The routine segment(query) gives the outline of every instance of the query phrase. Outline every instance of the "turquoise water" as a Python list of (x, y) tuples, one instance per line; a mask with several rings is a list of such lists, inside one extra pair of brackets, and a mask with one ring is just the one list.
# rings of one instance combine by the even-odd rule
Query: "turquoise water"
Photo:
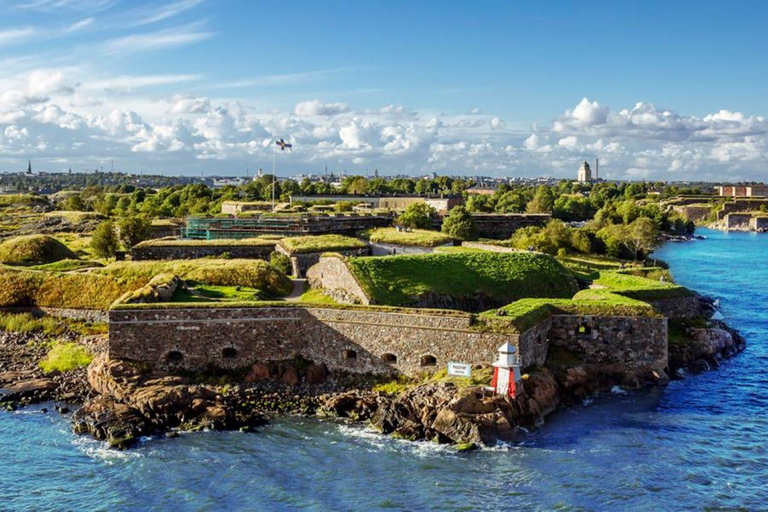
[(521, 445), (459, 455), (445, 447), (388, 439), (359, 428), (312, 420), (283, 420), (254, 434), (232, 433), (194, 433), (170, 440), (148, 440), (132, 451), (118, 453), (104, 449), (101, 444), (71, 435), (68, 418), (34, 409), (13, 413), (0, 413), (0, 510), (272, 510), (447, 509), (451, 510), (564, 509), (664, 510), (733, 508), (760, 509), (768, 508), (768, 418), (767, 338), (768, 332), (768, 268), (763, 261), (768, 251), (768, 235), (730, 234), (702, 230), (708, 240), (666, 245), (656, 254), (670, 263), (678, 282), (719, 298), (725, 318), (748, 337), (748, 349), (716, 370), (672, 383), (664, 389), (604, 395), (551, 416), (546, 426), (529, 434)]

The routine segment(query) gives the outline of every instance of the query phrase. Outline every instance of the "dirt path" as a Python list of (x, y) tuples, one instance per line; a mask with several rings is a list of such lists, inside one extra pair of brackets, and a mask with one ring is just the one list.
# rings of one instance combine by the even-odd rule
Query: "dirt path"
[(293, 284), (293, 288), (290, 294), (284, 298), (287, 301), (298, 301), (303, 293), (305, 292), (307, 284), (307, 279), (291, 279)]

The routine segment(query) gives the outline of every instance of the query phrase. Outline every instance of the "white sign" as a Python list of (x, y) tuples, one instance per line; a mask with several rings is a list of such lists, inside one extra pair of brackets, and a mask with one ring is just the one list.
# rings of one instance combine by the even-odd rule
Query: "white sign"
[(447, 366), (448, 375), (450, 376), (471, 377), (471, 365), (469, 364), (454, 362), (448, 362), (448, 368)]

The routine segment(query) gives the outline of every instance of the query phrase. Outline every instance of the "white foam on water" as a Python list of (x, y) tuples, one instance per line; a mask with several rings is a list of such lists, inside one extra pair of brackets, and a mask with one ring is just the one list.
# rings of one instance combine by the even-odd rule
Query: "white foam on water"
[(627, 391), (621, 388), (620, 386), (616, 385), (612, 387), (610, 391), (613, 394), (618, 394), (623, 395), (627, 394)]
[(109, 447), (107, 443), (85, 436), (77, 436), (72, 440), (72, 445), (87, 456), (91, 458), (100, 460), (110, 465), (118, 461), (139, 458), (144, 456), (136, 450), (117, 450)]

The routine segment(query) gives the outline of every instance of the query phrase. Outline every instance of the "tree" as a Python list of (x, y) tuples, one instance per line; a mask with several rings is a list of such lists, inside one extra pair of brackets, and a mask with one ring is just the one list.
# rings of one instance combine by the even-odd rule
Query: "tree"
[(117, 225), (120, 241), (125, 248), (129, 249), (142, 241), (149, 239), (151, 235), (151, 223), (146, 218), (133, 216), (120, 219)]
[(119, 247), (119, 243), (115, 228), (114, 221), (108, 220), (99, 224), (94, 231), (91, 239), (90, 246), (96, 256), (106, 258), (114, 257)]
[(442, 232), (457, 240), (463, 241), (476, 239), (476, 231), (473, 217), (465, 207), (460, 205), (453, 208), (448, 216), (444, 219), (442, 227)]
[(404, 212), (397, 218), (397, 223), (405, 227), (408, 227), (416, 229), (430, 229), (432, 225), (432, 219), (437, 213), (433, 207), (424, 202), (417, 202), (409, 204)]
[(645, 217), (641, 217), (631, 223), (628, 227), (625, 245), (634, 253), (634, 258), (636, 261), (641, 253), (646, 254), (654, 248), (657, 242), (658, 229), (652, 220)]
[(526, 210), (530, 213), (548, 213), (552, 211), (554, 205), (555, 197), (551, 190), (548, 186), (543, 185), (538, 187), (532, 200), (527, 203)]

